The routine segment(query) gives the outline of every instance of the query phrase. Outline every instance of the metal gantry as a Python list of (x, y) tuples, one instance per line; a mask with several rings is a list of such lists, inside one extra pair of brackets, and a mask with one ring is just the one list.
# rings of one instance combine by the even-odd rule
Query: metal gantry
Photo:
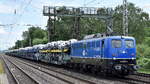
[[(91, 18), (97, 18), (105, 20), (107, 25), (107, 33), (111, 33), (113, 32), (112, 25), (112, 18), (113, 10), (110, 8), (106, 8), (102, 13), (101, 10), (103, 8), (87, 7), (76, 7), (78, 8), (73, 7), (57, 6), (44, 6), (43, 9), (43, 14), (44, 16), (48, 16), (49, 18), (54, 17), (60, 17), (58, 16), (65, 17), (72, 17), (76, 18), (74, 20), (74, 29), (71, 30), (75, 30), (72, 32), (75, 32), (75, 35), (71, 35), (73, 36), (73, 38), (79, 39), (80, 37), (80, 17)], [(52, 28), (52, 26), (53, 25), (50, 25), (48, 29), (51, 28)], [(51, 32), (49, 29), (49, 33), (51, 33)], [(55, 24), (55, 22), (53, 21), (54, 23), (52, 24)], [(50, 37), (49, 40), (50, 42)], [(55, 27), (54, 25), (53, 28), (54, 27)], [(50, 34), (48, 34), (50, 35), (52, 34)]]
[(43, 9), (43, 15), (46, 16), (63, 16), (78, 17), (94, 17), (104, 19), (106, 19), (111, 17), (112, 9), (109, 8), (105, 10), (105, 13), (103, 14), (100, 12), (101, 8), (89, 7), (77, 7), (79, 8), (72, 7), (58, 6), (53, 6), (55, 7), (51, 6), (44, 6)]

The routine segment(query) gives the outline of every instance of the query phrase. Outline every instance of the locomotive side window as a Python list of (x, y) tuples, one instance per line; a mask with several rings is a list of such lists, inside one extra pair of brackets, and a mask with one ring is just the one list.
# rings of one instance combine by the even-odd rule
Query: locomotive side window
[(126, 48), (133, 48), (134, 47), (134, 43), (133, 40), (125, 40)]
[(83, 43), (83, 48), (86, 48), (87, 47), (86, 43)]
[(115, 48), (119, 48), (123, 45), (122, 44), (121, 40), (117, 40), (116, 39), (112, 40), (111, 44), (112, 42), (112, 47)]
[(88, 42), (87, 45), (88, 48), (90, 48), (90, 42)]
[(100, 47), (100, 41), (96, 41), (96, 47)]
[(104, 40), (102, 40), (102, 48), (104, 48)]

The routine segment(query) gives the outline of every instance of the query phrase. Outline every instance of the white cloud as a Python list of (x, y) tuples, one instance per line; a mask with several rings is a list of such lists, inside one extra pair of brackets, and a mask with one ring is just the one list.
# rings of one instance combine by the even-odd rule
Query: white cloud
[(0, 29), (0, 34), (6, 34), (6, 32), (1, 26)]
[(0, 13), (13, 13), (14, 9), (11, 7), (7, 5), (1, 4), (0, 5)]
[(141, 6), (144, 11), (145, 12), (149, 13), (149, 18), (150, 16), (150, 4), (146, 4), (142, 6)]
[[(0, 34), (6, 34), (7, 33), (2, 25), (1, 27), (0, 25)], [(1, 21), (0, 23), (1, 25)]]
[(146, 6), (145, 4), (143, 8), (150, 8), (150, 4), (146, 4)]

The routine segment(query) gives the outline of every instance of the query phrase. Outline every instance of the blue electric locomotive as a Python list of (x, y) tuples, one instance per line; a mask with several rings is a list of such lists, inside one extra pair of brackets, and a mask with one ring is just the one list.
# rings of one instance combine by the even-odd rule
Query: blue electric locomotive
[(32, 60), (42, 61), (44, 62), (56, 64), (61, 65), (65, 65), (71, 67), (82, 69), (88, 71), (98, 72), (102, 72), (111, 74), (120, 75), (125, 76), (123, 75), (133, 74), (137, 69), (138, 68), (136, 64), (136, 43), (134, 38), (133, 37), (123, 36), (101, 36), (103, 37), (94, 38), (96, 37), (79, 41), (74, 40), (66, 41), (62, 41), (52, 42), (45, 45), (36, 45), (32, 47), (28, 47), (15, 50), (12, 50), (8, 52), (5, 53), (9, 55), (10, 55), (24, 58)]
[(136, 62), (136, 45), (135, 40), (133, 37), (121, 36), (110, 36), (108, 37), (96, 38), (84, 40), (79, 41), (72, 44), (71, 45), (71, 62), (74, 63), (79, 64), (79, 67), (81, 63), (86, 69), (91, 69), (97, 67), (99, 67), (95, 69), (98, 69), (103, 72), (110, 73), (116, 73), (121, 75), (125, 75), (132, 74), (137, 69)]

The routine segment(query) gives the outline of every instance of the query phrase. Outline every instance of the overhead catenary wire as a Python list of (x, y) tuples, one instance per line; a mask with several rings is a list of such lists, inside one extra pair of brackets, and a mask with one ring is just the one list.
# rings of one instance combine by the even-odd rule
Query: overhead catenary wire
[(98, 0), (92, 0), (83, 5), (86, 6)]
[[(23, 9), (24, 10), (20, 13), (19, 18), (20, 20), (25, 11), (27, 7), (31, 4), (32, 0), (30, 0)], [(16, 24), (19, 20), (18, 20), (14, 23)]]
[[(13, 19), (12, 18), (13, 21), (11, 26), (8, 27), (10, 27), (9, 34), (6, 40), (7, 41), (12, 42), (10, 41), (10, 37), (12, 33), (13, 29), (16, 25), (18, 22), (20, 18), (21, 20), (21, 18), (25, 11), (27, 7), (31, 4), (32, 0), (31, 0), (25, 5), (24, 9), (22, 6), (23, 9), (19, 16), (17, 17), (19, 18), (14, 18), (14, 17), (18, 15), (16, 14), (13, 15)], [(16, 10), (16, 9), (15, 8), (15, 10)], [(17, 11), (16, 12), (17, 14)], [(8, 43), (9, 42), (7, 42), (7, 43)], [(7, 46), (8, 46), (8, 45), (7, 44)]]
[[(41, 8), (37, 6), (39, 5), (37, 5), (33, 3), (32, 4), (33, 0), (18, 0), (20, 1), (26, 1), (25, 5), (22, 5), (20, 8), (22, 9), (20, 13), (19, 12), (19, 16), (18, 13), (17, 15), (18, 11), (16, 8), (16, 13), (13, 14), (18, 17), (16, 18), (18, 19), (14, 19), (13, 23), (16, 23), (12, 26), (10, 27), (13, 28), (16, 26), (23, 26), (27, 24), (18, 24), (21, 19), (22, 16), (24, 15), (26, 14), (24, 14), (29, 6), (30, 6), (30, 9), (34, 10), (31, 12), (35, 11), (33, 12), (40, 13), (39, 9)], [(88, 4), (88, 6), (92, 4), (92, 5), (95, 4), (100, 4), (102, 0), (101, 1), (97, 0), (84, 0), (84, 4), (87, 6)], [(54, 0), (55, 2), (54, 3), (56, 4), (52, 4), (56, 6), (57, 5), (57, 1), (55, 0)], [(40, 0), (43, 4), (45, 3), (49, 3), (47, 2), (45, 2), (41, 0)], [(64, 1), (60, 1), (59, 3), (64, 3)], [(73, 1), (69, 2), (69, 3), (73, 3), (71, 2)], [(42, 10), (41, 13), (42, 15)], [(37, 2), (39, 2), (38, 0)], [(68, 1), (69, 1), (70, 0), (68, 0)], [(65, 1), (65, 3), (66, 3), (66, 2)], [(24, 4), (24, 3), (23, 2), (23, 4)], [(31, 7), (32, 7), (32, 8), (31, 9)], [(38, 14), (37, 13), (37, 15), (38, 15)], [(32, 24), (31, 23), (31, 25), (32, 25)], [(33, 26), (34, 26), (34, 25), (33, 24)], [(16, 1), (17, 1), (17, 0), (16, 0)]]

